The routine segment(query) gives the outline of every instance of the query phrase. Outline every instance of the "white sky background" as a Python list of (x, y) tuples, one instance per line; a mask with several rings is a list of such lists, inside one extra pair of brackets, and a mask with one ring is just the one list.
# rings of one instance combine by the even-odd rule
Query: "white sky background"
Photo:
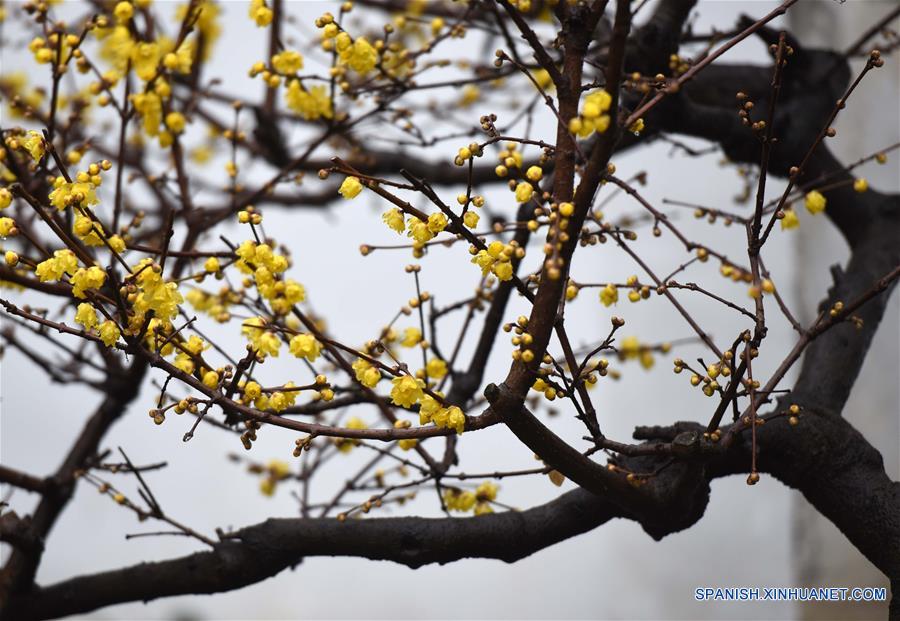
[[(792, 618), (791, 604), (694, 603), (692, 590), (699, 586), (793, 585), (789, 520), (791, 491), (767, 476), (753, 489), (740, 477), (716, 480), (705, 517), (691, 529), (655, 542), (635, 523), (619, 519), (511, 565), (498, 561), (472, 560), (411, 570), (392, 563), (352, 559), (312, 558), (262, 584), (211, 597), (183, 597), (107, 608), (89, 616), (94, 619), (219, 618), (632, 618)], [(361, 243), (399, 243), (379, 218), (386, 206), (365, 193), (355, 201), (337, 203), (328, 211), (265, 209), (266, 232), (290, 243), (295, 261), (290, 275), (305, 284), (313, 310), (328, 319), (330, 332), (351, 345), (372, 338), (415, 291), (402, 267), (412, 260), (407, 252), (377, 252), (363, 259), (356, 250)], [(170, 467), (147, 478), (167, 513), (201, 531), (254, 524), (270, 516), (297, 516), (296, 504), (283, 484), (272, 499), (259, 495), (257, 479), (224, 458), (228, 452), (243, 452), (236, 437), (203, 425), (189, 444), (180, 441), (192, 420), (172, 416), (159, 428), (146, 415), (158, 392), (146, 382), (144, 391), (106, 437), (103, 447), (123, 447), (136, 464), (166, 460)], [(2, 463), (40, 476), (56, 469), (98, 397), (88, 390), (50, 385), (37, 368), (13, 350), (2, 362)], [(79, 574), (183, 555), (199, 547), (181, 537), (124, 540), (124, 534), (155, 530), (83, 484), (51, 534), (38, 578), (44, 585)], [(704, 351), (692, 345), (658, 357), (653, 374), (633, 363), (613, 364), (625, 372), (621, 382), (603, 380), (593, 395), (605, 434), (627, 442), (635, 425), (707, 419), (713, 402), (687, 386), (687, 376), (671, 374), (671, 360), (677, 355), (691, 361)], [(731, 200), (743, 189), (735, 169), (720, 167), (721, 153), (695, 158), (674, 155), (669, 145), (661, 144), (614, 157), (622, 179), (647, 170), (650, 184), (641, 191), (656, 206), (666, 197), (750, 213)], [(691, 336), (691, 330), (662, 298), (631, 305), (622, 293), (618, 307), (607, 309), (598, 304), (596, 289), (587, 289), (567, 309), (567, 327), (576, 348), (604, 338), (612, 314), (624, 315), (629, 324), (619, 333), (652, 342)], [(246, 68), (266, 55), (267, 37), (246, 18), (246, 3), (224, 3), (223, 33), (204, 78), (221, 77), (224, 91), (261, 94), (261, 84), (246, 77)], [(459, 453), (466, 472), (533, 467), (532, 453), (500, 426), (463, 436)], [(453, 249), (435, 248), (423, 261), (422, 282), (441, 306), (469, 295), (477, 283), (477, 268), (469, 264), (464, 245)], [(879, 96), (877, 77), (865, 80), (837, 127), (862, 127), (876, 135), (863, 152), (842, 150), (840, 135), (831, 146), (848, 162), (898, 140), (897, 118), (874, 113)], [(576, 254), (572, 275), (579, 282), (603, 282), (642, 272), (610, 242)], [(790, 306), (799, 308), (792, 286), (799, 279), (826, 277), (830, 262), (823, 262), (814, 274), (793, 270), (795, 231), (782, 234), (778, 226), (764, 256)], [(678, 211), (678, 222), (691, 237), (743, 260), (744, 231), (694, 222), (690, 210)], [(704, 33), (712, 24), (727, 30), (742, 11), (757, 17), (774, 8), (775, 2), (702, 2), (695, 28)], [(689, 294), (677, 297), (723, 343), (744, 325), (740, 316)], [(501, 481), (500, 501), (523, 508), (547, 501), (560, 492), (544, 478)], [(662, 275), (688, 258), (669, 233), (656, 241), (643, 225), (637, 250)], [(754, 369), (760, 377), (773, 370), (794, 341), (787, 322), (774, 322)], [(338, 458), (314, 481), (313, 496), (326, 500), (368, 454), (358, 448), (341, 467)], [(265, 428), (249, 456), (255, 460), (290, 459), (294, 436), (277, 428)], [(711, 283), (713, 290), (750, 307), (743, 288), (717, 277), (717, 263), (695, 266), (678, 280)], [(485, 377), (488, 382), (503, 379), (509, 366), (509, 335), (499, 334)], [(898, 191), (896, 159), (888, 166), (869, 165), (861, 173), (879, 190)], [(314, 18), (337, 3), (291, 2), (288, 9), (308, 33)], [(500, 123), (514, 114), (498, 105), (478, 104), (453, 116), (477, 125), (479, 115), (496, 111)], [(554, 429), (576, 443), (584, 428), (566, 410), (550, 421)], [(752, 39), (729, 53), (725, 60), (765, 62), (761, 43)], [(296, 378), (297, 363), (284, 352), (269, 372), (270, 384)], [(609, 218), (640, 213), (639, 205), (620, 196), (603, 209)], [(485, 194), (492, 209), (510, 215), (514, 201), (502, 188)], [(466, 41), (439, 48), (436, 56), (453, 58), (482, 50)], [(414, 507), (420, 514), (436, 515), (434, 492), (424, 489)], [(32, 509), (36, 497), (17, 491), (9, 502), (20, 514)], [(553, 142), (555, 127), (546, 114), (531, 135)], [(431, 95), (450, 111), (458, 95), (445, 89)], [(234, 325), (220, 343), (237, 352), (242, 345)], [(4, 50), (2, 72), (16, 71), (21, 58)], [(461, 140), (430, 154), (449, 163)], [(454, 333), (450, 321), (441, 330), (442, 346), (449, 351)], [(871, 437), (875, 446), (896, 451), (896, 438)], [(122, 477), (114, 482), (136, 497), (136, 484)], [(366, 406), (352, 412), (375, 424), (375, 414)], [(450, 203), (462, 188), (441, 188), (445, 201)], [(512, 321), (525, 307), (515, 299), (507, 315)], [(249, 232), (231, 227), (227, 235), (238, 242)], [(849, 2), (832, 10), (851, 14), (860, 5)], [(774, 179), (768, 184), (771, 197), (780, 192), (784, 184)], [(834, 253), (845, 257), (844, 243), (834, 236), (835, 243)], [(541, 246), (531, 245), (529, 259), (531, 268)], [(495, 150), (476, 163), (493, 163)], [(813, 218), (801, 209), (802, 228)], [(897, 71), (894, 57), (884, 71)], [(310, 190), (320, 182), (310, 175)]]

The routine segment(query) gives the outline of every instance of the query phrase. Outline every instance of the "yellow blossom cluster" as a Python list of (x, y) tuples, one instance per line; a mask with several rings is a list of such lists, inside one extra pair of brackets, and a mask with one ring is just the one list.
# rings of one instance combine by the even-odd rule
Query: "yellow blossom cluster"
[(256, 23), (257, 27), (266, 27), (270, 25), (274, 16), (272, 9), (267, 6), (265, 0), (251, 0), (248, 12), (249, 17)]
[(275, 332), (268, 328), (269, 324), (267, 320), (263, 317), (253, 317), (243, 322), (242, 327), (242, 334), (247, 337), (250, 343), (257, 352), (257, 355), (263, 357), (269, 356), (278, 357), (281, 340)]
[[(695, 387), (702, 384), (702, 391), (707, 397), (711, 397), (716, 394), (720, 390), (720, 386), (716, 379), (720, 376), (727, 377), (731, 376), (731, 367), (733, 363), (733, 353), (730, 350), (726, 351), (721, 359), (708, 365), (703, 373), (693, 372), (690, 377), (690, 384)], [(688, 365), (680, 358), (674, 359), (674, 372), (679, 375)], [(758, 387), (758, 380), (753, 380), (754, 384)], [(750, 356), (755, 356), (752, 352)]]
[(355, 376), (356, 380), (366, 387), (371, 388), (375, 387), (381, 378), (381, 374), (379, 370), (367, 360), (363, 358), (358, 358), (351, 366)]
[(582, 138), (586, 138), (595, 132), (604, 133), (608, 128), (611, 120), (608, 113), (612, 100), (611, 96), (607, 91), (600, 89), (590, 94), (585, 97), (580, 115), (572, 118), (569, 122), (569, 131)]
[(248, 239), (240, 245), (236, 252), (239, 259), (235, 264), (240, 271), (246, 274), (252, 274), (258, 291), (269, 303), (274, 313), (280, 315), (285, 315), (289, 313), (293, 305), (306, 299), (305, 289), (301, 283), (289, 278), (283, 278), (279, 276), (288, 268), (289, 263), (286, 257), (275, 252), (269, 244), (262, 244)]
[(34, 162), (38, 162), (42, 159), (46, 152), (46, 145), (43, 137), (41, 133), (33, 130), (29, 130), (23, 135), (11, 135), (7, 136), (5, 142), (6, 146), (13, 150), (21, 150), (27, 152)]
[[(465, 426), (465, 415), (459, 407), (452, 405), (445, 408), (439, 400), (428, 394), (423, 393), (419, 398), (420, 403), (419, 412), (419, 419), (420, 425), (425, 425), (431, 423), (440, 428), (454, 429), (459, 434), (463, 433)], [(436, 395), (443, 398), (443, 393), (435, 392)]]
[[(180, 341), (177, 354), (173, 363), (175, 367), (186, 373), (193, 374), (195, 367), (194, 359), (212, 346), (197, 335), (191, 335), (188, 339)], [(161, 355), (168, 355), (175, 349), (174, 345), (170, 351), (163, 349)]]
[(446, 228), (448, 224), (448, 218), (441, 212), (434, 212), (428, 216), (427, 220), (423, 221), (417, 217), (413, 216), (407, 221), (407, 236), (413, 239), (415, 243), (420, 246), (426, 243), (432, 239)]
[(227, 322), (231, 317), (229, 310), (230, 305), (241, 302), (241, 294), (229, 287), (225, 286), (216, 294), (209, 293), (198, 288), (191, 288), (185, 295), (187, 301), (191, 304), (193, 308), (200, 312), (204, 312), (220, 323)]
[(612, 283), (608, 283), (600, 290), (599, 297), (601, 302), (604, 306), (608, 307), (618, 302), (619, 297), (618, 292), (618, 288)]
[(148, 258), (140, 261), (132, 270), (132, 277), (138, 291), (128, 294), (128, 300), (137, 314), (131, 319), (135, 325), (139, 327), (148, 311), (153, 310), (155, 318), (165, 322), (175, 318), (178, 313), (178, 305), (183, 302), (183, 298), (178, 289), (178, 284), (172, 280), (168, 282), (163, 278), (160, 266)]
[(513, 267), (511, 262), (513, 258), (523, 258), (525, 253), (524, 249), (512, 243), (504, 244), (499, 241), (495, 241), (488, 245), (487, 249), (477, 250), (470, 246), (470, 253), (474, 255), (471, 262), (481, 267), (483, 277), (492, 272), (499, 280), (504, 281), (510, 280), (513, 276)]
[(260, 483), (260, 489), (261, 493), (267, 496), (273, 496), (279, 482), (289, 478), (290, 474), (290, 468), (289, 464), (281, 460), (272, 460), (267, 465), (263, 471), (264, 477)]
[(37, 264), (35, 272), (41, 282), (53, 280), (61, 280), (64, 274), (73, 275), (78, 268), (78, 261), (74, 253), (68, 249), (56, 250), (53, 256)]
[(507, 177), (512, 169), (521, 169), (523, 162), (523, 157), (521, 151), (519, 151), (517, 143), (513, 142), (509, 142), (504, 146), (507, 147), (499, 152), (498, 157), (500, 163), (495, 169), (495, 173), (498, 177), (503, 178)]
[(455, 488), (449, 488), (444, 492), (443, 499), (444, 503), (448, 510), (463, 512), (467, 512), (473, 510), (475, 515), (482, 515), (492, 513), (493, 509), (491, 503), (496, 500), (498, 490), (498, 486), (491, 482), (484, 482), (478, 486), (474, 492)]
[(618, 347), (618, 352), (621, 359), (638, 359), (645, 369), (649, 369), (653, 367), (655, 360), (651, 348), (641, 344), (636, 336), (629, 336), (622, 339)]
[(333, 117), (332, 103), (325, 86), (321, 85), (305, 88), (297, 78), (291, 81), (285, 92), (285, 100), (289, 108), (306, 120), (311, 121), (322, 118), (329, 119)]
[(313, 362), (320, 356), (322, 345), (313, 335), (302, 333), (293, 336), (289, 342), (289, 348), (291, 353), (298, 358), (305, 358), (308, 362)]

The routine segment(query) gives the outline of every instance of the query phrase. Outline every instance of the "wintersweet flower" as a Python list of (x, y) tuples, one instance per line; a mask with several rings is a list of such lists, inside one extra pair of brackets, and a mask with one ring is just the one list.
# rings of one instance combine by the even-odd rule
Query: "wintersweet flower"
[(98, 321), (97, 314), (93, 306), (89, 303), (84, 302), (78, 305), (75, 318), (76, 323), (82, 325), (86, 330), (90, 330), (98, 325)]
[(799, 226), (799, 219), (794, 209), (785, 209), (783, 211), (784, 217), (780, 221), (782, 230), (786, 230), (795, 228)]
[(306, 120), (312, 121), (321, 118), (332, 119), (332, 104), (325, 86), (319, 85), (305, 90), (297, 79), (291, 81), (285, 93), (285, 99), (288, 107)]
[(99, 289), (105, 282), (107, 275), (104, 269), (97, 266), (90, 266), (92, 267), (78, 269), (71, 278), (71, 282), (73, 286), (73, 295), (78, 298), (84, 298), (86, 289)]
[(345, 178), (340, 187), (339, 192), (343, 197), (345, 199), (352, 199), (359, 195), (363, 188), (363, 187), (358, 177), (350, 176)]
[(286, 50), (272, 56), (271, 62), (276, 71), (282, 74), (289, 75), (295, 75), (303, 66), (303, 58), (298, 52), (291, 50)]
[(322, 346), (316, 338), (309, 334), (298, 334), (291, 338), (289, 345), (290, 352), (297, 358), (304, 358), (310, 362), (314, 362), (319, 357)]
[(419, 344), (422, 339), (422, 333), (418, 327), (407, 327), (404, 331), (404, 335), (401, 341), (401, 345), (405, 347), (413, 347)]
[(272, 10), (266, 6), (264, 0), (252, 0), (249, 9), (249, 17), (255, 21), (257, 27), (265, 27), (271, 24), (274, 15)]
[(599, 295), (601, 303), (607, 308), (618, 301), (618, 289), (613, 283), (609, 283), (601, 290)]
[(73, 275), (77, 269), (78, 262), (72, 250), (64, 249), (55, 251), (54, 256), (40, 263), (36, 267), (35, 272), (41, 282), (52, 280), (58, 280), (62, 278), (63, 274)]
[(272, 332), (266, 329), (267, 323), (263, 317), (255, 317), (247, 320), (242, 324), (242, 332), (248, 339), (254, 348), (260, 355), (278, 357), (281, 343), (280, 339)]
[(386, 225), (396, 232), (402, 234), (405, 229), (405, 219), (403, 214), (398, 208), (393, 208), (383, 213), (382, 218)]
[[(376, 50), (368, 41), (365, 37), (359, 37), (350, 45), (344, 47), (340, 52), (340, 58), (341, 62), (348, 65), (357, 73), (362, 76), (368, 73), (375, 67), (378, 58), (378, 54)], [(340, 34), (338, 38), (340, 41)]]
[(805, 206), (808, 211), (813, 214), (817, 214), (821, 212), (825, 209), (827, 201), (825, 197), (821, 193), (816, 190), (814, 190), (806, 194), (805, 199)]
[(528, 201), (532, 198), (534, 189), (531, 183), (523, 181), (518, 183), (515, 192), (516, 202), (523, 203)]
[(107, 347), (112, 347), (118, 340), (121, 334), (120, 329), (114, 321), (108, 320), (99, 327), (99, 334), (102, 341)]
[(406, 375), (392, 380), (393, 387), (390, 394), (392, 402), (397, 405), (408, 408), (411, 407), (422, 398), (423, 394), (424, 382), (420, 379)]
[(42, 159), (46, 151), (46, 149), (43, 137), (39, 132), (32, 130), (27, 132), (26, 137), (19, 142), (20, 146), (29, 153), (34, 161), (37, 162)]
[(374, 388), (381, 379), (381, 375), (379, 370), (366, 360), (362, 358), (358, 358), (351, 366), (355, 374), (356, 379), (363, 385), (370, 388)]
[(440, 379), (447, 375), (448, 371), (447, 363), (443, 360), (439, 358), (431, 358), (426, 365), (426, 373), (429, 378)]
[(11, 235), (16, 226), (15, 222), (12, 218), (6, 217), (0, 217), (0, 238), (5, 238)]

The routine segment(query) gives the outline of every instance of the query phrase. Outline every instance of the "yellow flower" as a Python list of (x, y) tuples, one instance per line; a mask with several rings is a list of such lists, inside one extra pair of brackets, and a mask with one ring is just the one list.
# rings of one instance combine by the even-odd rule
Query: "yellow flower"
[(854, 181), (853, 186), (854, 190), (859, 193), (865, 193), (868, 189), (868, 181), (864, 178), (858, 178)]
[(528, 182), (523, 181), (517, 184), (515, 192), (516, 202), (523, 203), (528, 201), (532, 198), (533, 192), (533, 186)]
[(218, 387), (219, 379), (219, 375), (216, 371), (210, 370), (204, 373), (202, 382), (205, 386), (209, 388), (214, 389)]
[(85, 302), (78, 305), (75, 318), (76, 323), (82, 325), (86, 330), (90, 330), (98, 325), (98, 321), (96, 312), (93, 306), (89, 303)]
[(470, 107), (480, 99), (480, 90), (475, 84), (469, 84), (464, 87), (461, 97), (458, 102), (458, 106), (464, 108)]
[(132, 18), (134, 10), (133, 11), (133, 6), (130, 2), (122, 1), (117, 3), (114, 9), (114, 14), (117, 20), (121, 23), (126, 22)]
[(251, 19), (253, 19), (258, 27), (265, 27), (272, 23), (273, 13), (265, 4), (264, 0), (252, 0), (249, 10), (249, 15)]
[(411, 376), (406, 375), (392, 380), (393, 387), (391, 391), (391, 399), (394, 404), (407, 408), (411, 407), (422, 398), (423, 394), (424, 382)]
[(356, 379), (365, 386), (371, 388), (375, 387), (382, 377), (379, 370), (366, 360), (362, 358), (358, 358), (352, 365)]
[[(69, 206), (75, 204), (86, 206), (92, 206), (99, 203), (96, 193), (94, 184), (89, 181), (76, 181), (68, 184), (61, 175), (54, 180), (54, 189), (48, 195), (51, 205), (55, 207), (59, 211), (63, 211)], [(87, 230), (90, 231), (90, 225)], [(89, 217), (87, 222), (90, 223)]]
[(642, 366), (646, 369), (650, 369), (654, 364), (655, 360), (650, 349), (640, 344), (636, 336), (628, 336), (623, 339), (619, 347), (619, 352), (620, 356), (626, 359), (638, 358)]
[(498, 487), (497, 485), (489, 481), (485, 481), (476, 488), (476, 499), (480, 502), (485, 502), (494, 501), (497, 495)]
[(799, 226), (799, 219), (794, 209), (783, 209), (784, 216), (780, 221), (782, 230), (792, 229)]
[(146, 93), (139, 93), (132, 96), (132, 102), (135, 108), (142, 118), (144, 123), (144, 131), (149, 136), (157, 136), (159, 133), (159, 127), (162, 122), (162, 103), (159, 95), (152, 92)]
[(10, 206), (12, 199), (12, 194), (8, 189), (4, 188), (0, 188), (0, 210), (5, 209)]
[(435, 212), (428, 216), (427, 227), (431, 233), (436, 234), (444, 230), (448, 223), (447, 217), (441, 212)]
[(6, 217), (0, 217), (0, 237), (4, 238), (8, 237), (12, 233), (15, 228), (16, 224), (12, 218)]
[(35, 272), (41, 282), (52, 280), (60, 280), (65, 273), (70, 275), (74, 274), (77, 269), (77, 259), (72, 251), (66, 249), (55, 251), (54, 256), (40, 263), (36, 267)]
[(405, 221), (403, 213), (398, 208), (393, 208), (383, 213), (382, 218), (385, 223), (390, 228), (398, 233), (402, 234), (405, 228)]
[(554, 86), (552, 79), (549, 73), (546, 69), (540, 69), (533, 72), (532, 76), (539, 87), (545, 91)]
[(476, 497), (474, 493), (470, 491), (464, 491), (453, 488), (449, 488), (444, 492), (443, 499), (444, 503), (449, 510), (464, 512), (471, 510), (476, 505)]
[(479, 214), (473, 211), (467, 211), (463, 217), (463, 222), (465, 226), (471, 229), (476, 228), (480, 219)]
[(107, 347), (112, 347), (118, 340), (121, 334), (120, 330), (114, 321), (108, 320), (100, 325), (99, 332), (100, 338)]
[(73, 286), (73, 295), (78, 298), (85, 298), (84, 292), (88, 289), (98, 289), (104, 285), (107, 276), (104, 270), (97, 266), (92, 266), (86, 269), (82, 268), (77, 270), (71, 278), (71, 282)]
[(307, 120), (316, 120), (320, 118), (332, 119), (332, 104), (326, 88), (321, 85), (315, 86), (310, 89), (303, 89), (299, 80), (292, 80), (285, 93), (285, 99), (289, 108)]
[(359, 179), (354, 176), (349, 176), (344, 179), (339, 189), (339, 193), (346, 199), (353, 199), (361, 193), (363, 187)]
[(416, 217), (411, 217), (408, 223), (408, 236), (420, 244), (424, 244), (433, 238), (434, 234), (427, 223)]
[(278, 357), (281, 340), (273, 333), (265, 329), (267, 323), (265, 319), (261, 317), (256, 317), (246, 320), (242, 325), (242, 333), (246, 336), (257, 352), (263, 356), (269, 356)]
[(254, 400), (259, 397), (262, 393), (260, 384), (254, 381), (248, 381), (244, 387), (243, 392), (246, 401), (250, 401)]
[(165, 282), (157, 266), (146, 267), (153, 264), (151, 259), (144, 259), (133, 269), (133, 273), (137, 274), (138, 293), (133, 303), (134, 310), (143, 315), (149, 310), (153, 310), (157, 319), (164, 321), (171, 320), (178, 315), (178, 305), (184, 301), (176, 282)]
[(313, 363), (319, 356), (321, 351), (322, 346), (315, 337), (309, 334), (298, 334), (291, 338), (289, 345), (290, 351), (296, 358), (304, 358)]
[(507, 281), (511, 279), (513, 275), (513, 269), (511, 263), (508, 261), (498, 261), (493, 266), (492, 270), (499, 280), (503, 281)]
[(826, 206), (826, 198), (819, 192), (814, 190), (806, 194), (805, 201), (805, 206), (808, 211), (813, 214), (817, 214), (823, 211)]
[(221, 268), (219, 262), (217, 258), (211, 255), (204, 263), (204, 271), (208, 273), (214, 273), (219, 272)]
[(430, 377), (436, 379), (442, 379), (448, 372), (447, 362), (439, 358), (431, 358), (426, 365), (426, 374)]
[(28, 151), (34, 161), (37, 162), (42, 159), (46, 151), (44, 140), (42, 135), (36, 131), (32, 130), (27, 132), (26, 137), (19, 142), (21, 148)]
[(175, 111), (166, 115), (165, 120), (166, 126), (175, 134), (179, 134), (184, 131), (186, 124), (186, 119), (182, 113)]
[(595, 118), (608, 111), (611, 105), (611, 95), (606, 91), (601, 89), (590, 94), (585, 97), (584, 105), (582, 111), (582, 116), (589, 119)]
[[(435, 416), (443, 409), (440, 402), (429, 394), (423, 394), (420, 404), (419, 413), (420, 426), (433, 422)], [(443, 393), (437, 392), (435, 393), (443, 398)]]
[(271, 57), (272, 65), (279, 73), (287, 75), (295, 75), (303, 66), (303, 58), (298, 52), (291, 50), (286, 50)]
[(260, 481), (260, 491), (263, 495), (268, 496), (273, 496), (274, 494), (277, 483), (270, 478), (265, 478)]
[(528, 168), (526, 172), (526, 176), (530, 181), (537, 182), (541, 180), (543, 176), (543, 172), (541, 167), (535, 165)]
[(445, 410), (447, 413), (446, 422), (443, 426), (453, 429), (459, 434), (463, 434), (465, 423), (465, 415), (459, 407), (455, 406), (451, 406)]
[(349, 46), (340, 51), (340, 58), (341, 62), (348, 65), (357, 73), (361, 75), (365, 75), (375, 67), (378, 58), (378, 54), (376, 50), (368, 41), (365, 37), (359, 37)]
[(608, 307), (617, 302), (618, 300), (618, 291), (616, 286), (609, 282), (600, 292), (600, 301), (604, 306)]
[(139, 78), (145, 81), (149, 81), (157, 75), (157, 68), (160, 61), (161, 53), (159, 44), (155, 42), (143, 42), (134, 46), (132, 52), (132, 65)]
[(415, 327), (409, 327), (404, 330), (404, 336), (400, 344), (405, 347), (413, 347), (419, 344), (422, 339), (422, 334), (419, 328)]

